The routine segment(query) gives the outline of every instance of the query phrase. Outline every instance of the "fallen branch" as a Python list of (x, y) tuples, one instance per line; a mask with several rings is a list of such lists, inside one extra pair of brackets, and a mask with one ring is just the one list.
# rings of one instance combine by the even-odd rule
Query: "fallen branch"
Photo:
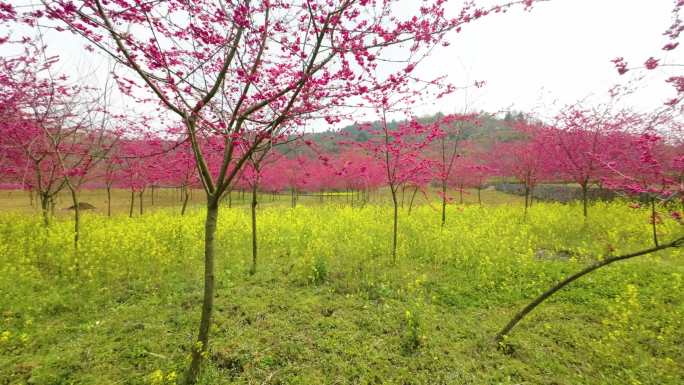
[(629, 254), (605, 258), (566, 278), (547, 290), (517, 313), (509, 322), (495, 337), (495, 341), (500, 344), (511, 331), (522, 319), (543, 302), (565, 286), (583, 276), (593, 271), (618, 261), (626, 260), (636, 257), (653, 253), (664, 249), (681, 247), (684, 243), (684, 235), (669, 243), (664, 244), (654, 247)]

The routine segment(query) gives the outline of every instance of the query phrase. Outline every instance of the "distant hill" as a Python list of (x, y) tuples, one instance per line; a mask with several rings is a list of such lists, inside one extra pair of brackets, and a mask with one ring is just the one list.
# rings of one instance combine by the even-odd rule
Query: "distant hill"
[[(490, 114), (480, 113), (479, 118), (480, 124), (466, 123), (455, 123), (463, 125), (458, 136), (458, 140), (467, 140), (488, 146), (495, 142), (510, 142), (521, 138), (519, 134), (512, 128), (512, 124), (517, 120), (524, 119), (523, 113), (512, 113), (508, 112), (503, 116), (494, 116)], [(364, 142), (369, 139), (369, 135), (366, 131), (360, 130), (358, 124), (353, 124), (334, 131), (326, 131), (315, 133), (305, 134), (304, 139), (313, 141), (326, 150), (332, 152), (337, 152), (339, 149), (338, 143), (347, 141)], [(418, 120), (425, 123), (429, 123), (444, 115), (440, 114), (419, 117)], [(390, 130), (396, 129), (401, 122), (394, 120), (388, 123)], [(380, 121), (370, 123), (379, 127)]]

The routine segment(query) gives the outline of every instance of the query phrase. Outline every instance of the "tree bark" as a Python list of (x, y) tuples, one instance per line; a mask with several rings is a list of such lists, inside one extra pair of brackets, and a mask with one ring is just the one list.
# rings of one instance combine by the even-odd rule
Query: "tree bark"
[[(182, 206), (181, 213), (182, 217), (185, 214), (187, 206), (189, 196), (188, 196), (187, 192), (185, 192)], [(183, 191), (188, 187), (183, 187), (181, 191), (181, 195), (183, 195)]]
[(583, 215), (585, 219), (588, 217), (588, 186), (585, 182), (581, 187), (582, 189), (582, 193), (583, 211)]
[(651, 197), (650, 201), (651, 205), (651, 214), (652, 230), (652, 234), (655, 247), (658, 247), (659, 245), (658, 237), (657, 232), (657, 215), (655, 202), (655, 198)]
[(684, 237), (681, 237), (667, 244), (624, 255), (612, 257), (608, 257), (591, 265), (576, 273), (564, 279), (543, 293), (517, 313), (501, 331), (495, 336), (495, 340), (500, 343), (522, 319), (544, 301), (568, 284), (593, 271), (618, 261), (624, 260), (652, 253), (663, 249), (681, 247), (684, 242)]
[(134, 201), (135, 197), (135, 193), (133, 189), (131, 189), (130, 210), (129, 208), (129, 218), (131, 218), (133, 217)]
[(401, 201), (401, 205), (402, 209), (404, 208), (405, 194), (405, 192), (406, 186), (402, 186)]
[(143, 201), (144, 195), (143, 197), (144, 192), (144, 188), (143, 190), (142, 188), (139, 194), (139, 213), (141, 217), (143, 214)]
[(109, 185), (108, 184), (106, 188), (107, 196), (107, 213), (108, 217), (111, 217), (111, 186)]
[(43, 222), (45, 227), (49, 227), (49, 206), (50, 202), (49, 197), (45, 194), (40, 193), (40, 197), (41, 209), (43, 217)]
[(397, 247), (398, 213), (398, 204), (397, 195), (395, 189), (391, 187), (393, 206), (393, 228), (392, 253), (392, 263), (396, 265), (396, 251)]
[(410, 213), (411, 214), (414, 201), (416, 195), (418, 190), (418, 186), (415, 186), (414, 190), (413, 192), (409, 203), (408, 214), (410, 217)]
[(212, 313), (213, 310), (214, 286), (214, 240), (217, 224), (219, 208), (218, 201), (218, 197), (207, 196), (207, 212), (205, 222), (204, 283), (204, 290), (200, 324), (199, 327), (197, 340), (192, 349), (191, 362), (190, 366), (186, 375), (186, 383), (191, 384), (195, 383), (198, 376), (203, 355), (208, 349), (208, 344)]
[[(76, 258), (78, 258), (78, 246), (80, 234), (80, 211), (78, 197), (76, 192), (74, 188), (69, 184), (67, 184), (70, 191), (71, 196), (74, 209), (74, 237), (73, 239)], [(76, 263), (78, 269), (78, 259)]]
[(446, 218), (446, 213), (447, 197), (446, 195), (447, 191), (447, 187), (446, 182), (444, 179), (442, 182), (442, 201), (441, 222), (441, 226), (443, 227), (445, 226)]
[(251, 212), (252, 242), (252, 261), (251, 266), (249, 272), (250, 275), (254, 275), (256, 273), (257, 253), (257, 223), (256, 218), (257, 196), (257, 185), (258, 184), (254, 183), (252, 190)]
[(49, 197), (49, 202), (50, 216), (53, 217), (54, 217), (54, 213), (56, 205), (53, 195)]
[(532, 186), (529, 191), (529, 207), (531, 208), (533, 206), (534, 200), (534, 186)]
[(525, 196), (524, 215), (524, 219), (526, 219), (527, 215), (528, 208), (529, 202), (529, 193), (530, 191), (528, 185), (525, 185), (524, 189)]

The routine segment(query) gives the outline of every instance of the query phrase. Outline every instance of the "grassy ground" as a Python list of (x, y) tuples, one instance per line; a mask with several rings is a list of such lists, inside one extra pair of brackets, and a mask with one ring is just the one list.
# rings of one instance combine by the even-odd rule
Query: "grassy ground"
[[(31, 200), (31, 195), (27, 191), (12, 190), (8, 191), (0, 191), (0, 212), (38, 213), (40, 209), (40, 204), (35, 196)], [(173, 208), (180, 211), (182, 204), (181, 196), (178, 189), (166, 188), (156, 188), (152, 198), (152, 188), (147, 188), (143, 196), (143, 212), (164, 208)], [(347, 205), (353, 203), (358, 206), (360, 202), (356, 194), (344, 192), (325, 192), (321, 200), (321, 194), (317, 193), (309, 194), (303, 194), (298, 197), (298, 204), (309, 205), (314, 205), (335, 203)], [(79, 195), (79, 201), (91, 204), (96, 208), (91, 212), (107, 214), (107, 198), (106, 191), (102, 189), (95, 190), (84, 190)], [(523, 198), (489, 189), (481, 191), (481, 201), (485, 204), (492, 205), (516, 203), (522, 203)], [(129, 213), (131, 196), (130, 190), (112, 189), (111, 213)], [(291, 205), (291, 197), (289, 192), (284, 192), (274, 197), (270, 194), (260, 194), (259, 201), (262, 206), (278, 206), (287, 207)], [(68, 191), (62, 191), (57, 195), (56, 200), (55, 217), (67, 217), (73, 214), (65, 209), (73, 205)], [(251, 198), (248, 192), (234, 191), (231, 195), (231, 206), (248, 206)], [(391, 202), (388, 191), (371, 192), (369, 201), (374, 204)], [(191, 192), (188, 206), (203, 205), (205, 201), (204, 191), (195, 189)], [(414, 204), (419, 205), (431, 202), (437, 197), (432, 191), (427, 195), (420, 192), (415, 195)], [(478, 203), (477, 190), (466, 190), (462, 193), (463, 203)], [(403, 195), (400, 193), (399, 199), (403, 201), (405, 208), (409, 206), (412, 190), (407, 189)], [(140, 208), (139, 196), (136, 192), (134, 203), (134, 216), (139, 216)], [(455, 191), (450, 193), (454, 203), (461, 203), (461, 194)], [(227, 196), (223, 204), (228, 205)]]
[[(257, 275), (249, 276), (249, 216), (244, 208), (222, 209), (218, 234), (218, 280), (211, 348), (202, 384), (681, 384), (684, 380), (684, 267), (682, 250), (672, 250), (605, 268), (571, 285), (537, 310), (509, 338), (515, 352), (508, 356), (497, 350), (491, 339), (517, 309), (558, 279), (600, 257), (650, 246), (648, 213), (618, 203), (593, 205), (589, 222), (583, 222), (577, 205), (535, 204), (524, 222), (520, 205), (450, 206), (446, 228), (440, 228), (438, 206), (424, 205), (401, 213), (398, 263), (389, 263), (391, 210), (385, 205), (369, 205), (361, 209), (332, 204), (289, 208), (287, 196), (280, 205), (264, 206), (259, 217), (261, 251)], [(160, 209), (130, 220), (124, 213), (108, 218), (98, 214), (86, 213), (79, 255), (72, 250), (69, 218), (59, 219), (46, 230), (31, 211), (0, 214), (0, 384), (172, 384), (183, 372), (199, 315), (201, 300), (202, 210), (197, 207), (181, 218), (176, 208)], [(658, 229), (663, 240), (682, 234), (682, 227), (668, 219)], [(552, 256), (561, 250), (572, 256), (569, 260)]]
[[(35, 196), (32, 203), (29, 192), (14, 190), (12, 191), (0, 191), (0, 211), (8, 211), (29, 213), (38, 212), (41, 205)], [(143, 208), (144, 212), (155, 209), (177, 207), (179, 211), (182, 204), (179, 193), (177, 189), (165, 189), (157, 188), (155, 192), (154, 203), (152, 202), (151, 189), (147, 189), (144, 194)], [(98, 190), (85, 190), (79, 194), (79, 200), (94, 206), (94, 212), (101, 214), (107, 214), (107, 197), (105, 189)], [(112, 213), (128, 213), (130, 206), (130, 190), (112, 189)], [(66, 190), (57, 195), (55, 213), (59, 217), (64, 217), (72, 215), (66, 208), (72, 206), (71, 196)], [(204, 192), (200, 190), (193, 190), (189, 204), (198, 204), (204, 201)], [(134, 207), (134, 214), (139, 216), (139, 198), (136, 192)]]

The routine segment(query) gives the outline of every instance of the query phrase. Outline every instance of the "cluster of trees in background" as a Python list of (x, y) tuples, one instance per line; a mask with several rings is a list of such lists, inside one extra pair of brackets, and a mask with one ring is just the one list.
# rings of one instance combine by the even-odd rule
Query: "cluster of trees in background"
[[(249, 159), (223, 197), (227, 202), (230, 191), (241, 190), (274, 194), (291, 194), (293, 207), (299, 194), (346, 191), (357, 193), (362, 202), (370, 191), (387, 187), (403, 196), (405, 202), (412, 202), (417, 193), (425, 194), (436, 190), (445, 204), (454, 200), (462, 203), (464, 189), (481, 190), (494, 181), (513, 181), (524, 186), (526, 201), (531, 199), (530, 193), (540, 183), (576, 184), (583, 191), (585, 217), (587, 213), (587, 191), (593, 186), (635, 194), (648, 193), (662, 199), (671, 199), (681, 193), (684, 180), (684, 151), (680, 123), (666, 115), (655, 116), (624, 112), (614, 113), (572, 106), (566, 109), (552, 122), (542, 122), (523, 115), (499, 119), (483, 113), (440, 115), (384, 124), (380, 121), (350, 126), (336, 132), (281, 137), (271, 140), (272, 147)], [(110, 195), (112, 189), (126, 189), (131, 191), (131, 204), (141, 193), (158, 188), (178, 188), (184, 196), (190, 188), (201, 188), (190, 142), (170, 139), (166, 133), (154, 134), (134, 127), (107, 127), (118, 118), (109, 116), (103, 110), (73, 111), (69, 107), (78, 103), (78, 98), (66, 92), (50, 101), (57, 106), (49, 110), (18, 114), (5, 105), (3, 112), (3, 134), (0, 138), (0, 186), (4, 189), (24, 189), (39, 201), (47, 223), (56, 193), (67, 189), (75, 194), (84, 189), (103, 189)], [(198, 137), (197, 144), (208, 154), (207, 167), (212, 174), (218, 173), (224, 144), (222, 136)]]

